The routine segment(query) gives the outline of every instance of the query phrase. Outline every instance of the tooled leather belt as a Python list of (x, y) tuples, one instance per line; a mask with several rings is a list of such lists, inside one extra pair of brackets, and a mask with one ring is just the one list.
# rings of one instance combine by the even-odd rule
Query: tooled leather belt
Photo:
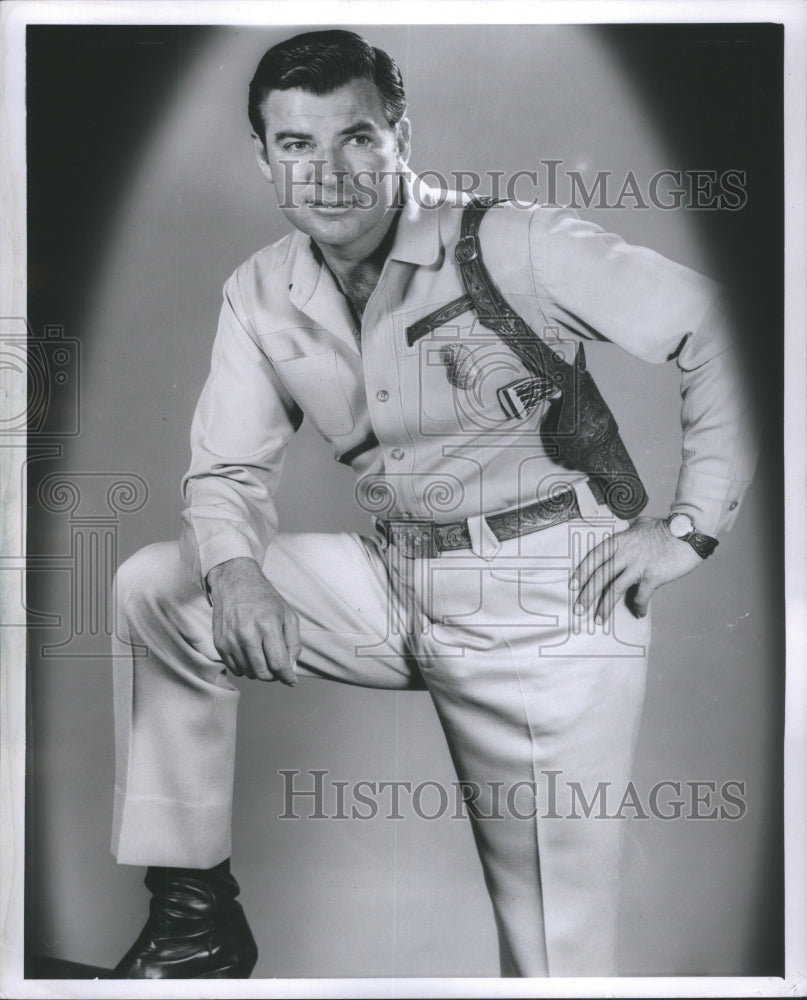
[[(472, 548), (472, 541), (468, 522), (439, 523), (426, 519), (411, 518), (388, 520), (376, 518), (376, 526), (385, 541), (396, 546), (404, 556), (411, 558), (423, 557), (433, 558), (443, 551)], [(574, 488), (564, 488), (551, 496), (520, 508), (504, 512), (485, 515), (485, 520), (498, 541), (504, 541), (553, 526), (582, 516)], [(603, 491), (596, 481), (589, 479), (587, 484), (598, 504), (604, 503)]]

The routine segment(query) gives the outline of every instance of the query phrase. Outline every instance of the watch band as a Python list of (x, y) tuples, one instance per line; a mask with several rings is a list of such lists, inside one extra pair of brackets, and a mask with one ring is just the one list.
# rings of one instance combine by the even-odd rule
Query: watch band
[[(665, 523), (673, 536), (689, 544), (703, 560), (711, 555), (719, 543), (717, 539), (698, 531), (688, 515), (674, 512), (665, 519)], [(673, 532), (671, 524), (672, 520), (679, 517), (687, 520), (691, 526), (690, 530), (684, 535)]]
[(711, 555), (719, 543), (717, 539), (693, 529), (683, 540), (687, 542), (697, 553), (703, 560)]

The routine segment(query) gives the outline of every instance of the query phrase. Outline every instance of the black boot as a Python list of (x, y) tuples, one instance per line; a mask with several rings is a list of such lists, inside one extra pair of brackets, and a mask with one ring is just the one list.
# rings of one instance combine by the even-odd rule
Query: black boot
[(149, 867), (144, 883), (152, 893), (149, 917), (137, 940), (115, 969), (115, 977), (130, 979), (225, 978), (248, 978), (257, 960), (257, 947), (240, 904), (235, 899), (240, 890), (237, 881), (230, 873), (228, 860), (209, 870)]

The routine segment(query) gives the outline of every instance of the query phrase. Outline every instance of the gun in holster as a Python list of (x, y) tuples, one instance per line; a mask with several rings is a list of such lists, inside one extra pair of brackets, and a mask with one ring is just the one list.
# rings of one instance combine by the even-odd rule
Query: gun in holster
[(488, 198), (475, 198), (464, 208), (459, 242), (454, 250), (467, 294), (413, 325), (407, 332), (410, 345), (427, 331), (472, 307), (483, 325), (494, 331), (535, 377), (554, 383), (557, 390), (550, 394), (540, 433), (547, 453), (565, 467), (585, 474), (596, 483), (605, 503), (617, 517), (628, 519), (635, 517), (646, 505), (648, 497), (637, 471), (619, 434), (617, 423), (586, 365), (583, 345), (579, 343), (573, 365), (543, 341), (507, 304), (483, 263), (478, 233), (484, 213), (496, 202)]

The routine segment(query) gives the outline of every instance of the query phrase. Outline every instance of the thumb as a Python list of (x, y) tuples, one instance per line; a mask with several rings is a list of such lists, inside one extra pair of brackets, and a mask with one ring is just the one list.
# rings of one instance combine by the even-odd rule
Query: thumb
[(293, 671), (297, 660), (302, 652), (302, 644), (300, 635), (299, 618), (293, 610), (286, 606), (284, 618), (284, 637), (286, 646)]

